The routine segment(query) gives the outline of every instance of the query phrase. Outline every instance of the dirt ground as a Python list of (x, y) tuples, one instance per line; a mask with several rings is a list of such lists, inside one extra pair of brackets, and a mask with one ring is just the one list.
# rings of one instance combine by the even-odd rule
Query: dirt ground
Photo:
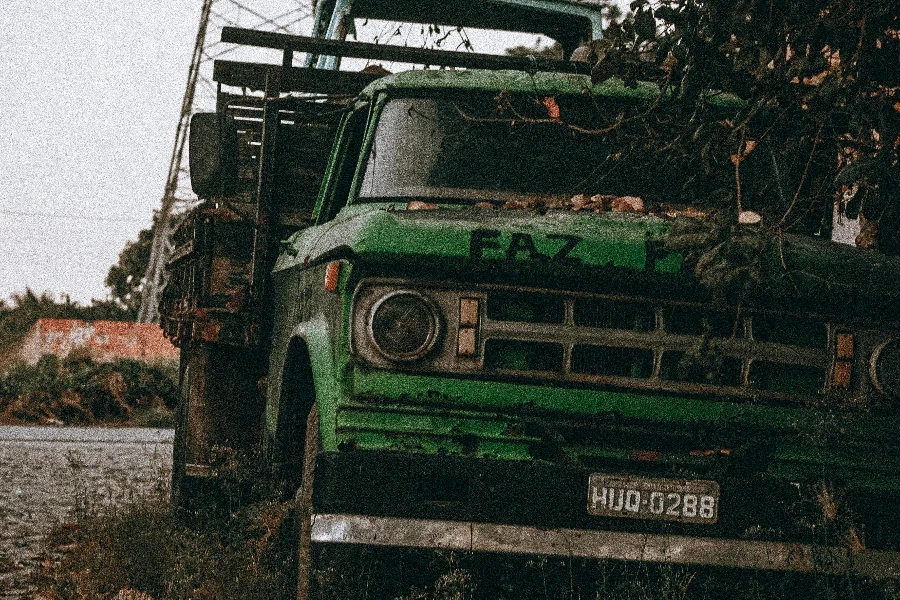
[(171, 458), (172, 431), (163, 429), (107, 428), (0, 427), (0, 600), (25, 599), (33, 591), (28, 583), (31, 572), (46, 558), (42, 537), (54, 525), (75, 520), (81, 514), (115, 509), (137, 498), (154, 494), (167, 495)]

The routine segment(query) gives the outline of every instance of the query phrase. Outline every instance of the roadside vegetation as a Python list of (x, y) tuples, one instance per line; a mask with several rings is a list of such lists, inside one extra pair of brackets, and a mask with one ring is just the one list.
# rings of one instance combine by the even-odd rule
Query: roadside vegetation
[(174, 423), (172, 410), (177, 402), (177, 365), (162, 362), (154, 364), (124, 358), (106, 363), (95, 361), (87, 353), (75, 351), (63, 359), (48, 354), (33, 366), (3, 358), (40, 318), (60, 318), (86, 320), (133, 320), (133, 310), (126, 308), (118, 301), (93, 301), (90, 306), (83, 306), (65, 296), (58, 299), (46, 292), (39, 295), (29, 289), (0, 302), (0, 425), (23, 424), (55, 424), (78, 425), (112, 424), (157, 427), (172, 427)]
[[(167, 474), (161, 473), (159, 486), (153, 493), (118, 508), (88, 497), (79, 499), (73, 522), (56, 527), (46, 539), (46, 559), (33, 578), (41, 600), (290, 600), (296, 589), (296, 526), (292, 496), (270, 477), (267, 471), (224, 450), (218, 454), (214, 467), (219, 476), (217, 487), (208, 489), (190, 509), (173, 509), (168, 502)], [(313, 598), (320, 600), (701, 600), (843, 599), (900, 600), (899, 583), (837, 576), (697, 568), (690, 566), (592, 561), (559, 557), (512, 557), (504, 555), (474, 555), (462, 552), (338, 546), (314, 549)]]
[(112, 424), (155, 427), (174, 427), (173, 409), (177, 401), (177, 366), (162, 363), (157, 365), (126, 359), (100, 363), (83, 353), (74, 352), (62, 359), (52, 355), (44, 355), (34, 367), (20, 363), (0, 372), (0, 424), (52, 424), (81, 425)]
[[(47, 538), (48, 553), (57, 560), (48, 561), (36, 577), (43, 598), (65, 600), (114, 598), (121, 590), (134, 590), (155, 599), (267, 599), (288, 598), (293, 585), (290, 556), (280, 548), (288, 537), (280, 532), (285, 526), (285, 505), (274, 503), (256, 504), (227, 515), (205, 516), (190, 523), (183, 519), (174, 519), (164, 501), (149, 501), (112, 515), (86, 515), (73, 524), (56, 528)], [(146, 598), (135, 593), (134, 598)]]
[[(175, 518), (162, 501), (136, 505), (115, 515), (87, 515), (74, 524), (58, 527), (48, 538), (48, 556), (54, 556), (35, 577), (43, 600), (75, 600), (110, 599), (169, 600), (234, 599), (287, 600), (293, 598), (296, 565), (291, 550), (295, 532), (290, 502), (265, 501), (230, 512)], [(371, 599), (394, 600), (712, 600), (720, 598), (758, 600), (805, 598), (811, 600), (858, 598), (891, 600), (900, 598), (900, 587), (893, 583), (807, 575), (704, 570), (697, 567), (584, 561), (557, 557), (522, 560), (502, 556), (476, 557), (463, 553), (430, 551), (416, 552), (351, 548), (319, 557), (313, 581), (314, 597), (323, 600)]]
[(57, 526), (46, 538), (46, 559), (34, 578), (41, 600), (81, 600), (117, 598), (134, 600), (191, 599), (267, 599), (290, 598), (295, 588), (294, 528), (290, 510), (292, 505), (265, 474), (236, 459), (233, 453), (221, 451), (214, 466), (220, 476), (218, 486), (204, 497), (216, 500), (193, 509), (172, 509), (169, 504), (168, 473), (160, 473), (160, 484), (154, 492), (126, 506), (116, 506), (88, 497), (78, 499), (73, 522)]

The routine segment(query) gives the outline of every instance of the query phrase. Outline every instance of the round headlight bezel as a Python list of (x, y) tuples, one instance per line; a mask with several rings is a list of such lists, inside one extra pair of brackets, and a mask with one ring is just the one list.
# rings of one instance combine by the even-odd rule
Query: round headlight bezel
[[(434, 301), (426, 295), (417, 291), (405, 289), (390, 291), (373, 303), (368, 313), (366, 329), (368, 336), (374, 348), (383, 358), (395, 362), (405, 363), (414, 362), (428, 356), (437, 346), (443, 330), (443, 324), (440, 311)], [(376, 319), (380, 310), (384, 308), (389, 303), (402, 298), (411, 298), (421, 303), (428, 321), (428, 331), (423, 340), (415, 349), (408, 351), (398, 351), (383, 347), (385, 343), (379, 343), (379, 337), (375, 330)]]
[(871, 356), (869, 368), (871, 381), (877, 390), (886, 395), (896, 399), (900, 399), (900, 381), (893, 385), (888, 385), (884, 380), (883, 375), (880, 375), (880, 369), (883, 369), (882, 359), (886, 359), (886, 351), (896, 352), (900, 352), (900, 337), (896, 337), (886, 341), (878, 346)]

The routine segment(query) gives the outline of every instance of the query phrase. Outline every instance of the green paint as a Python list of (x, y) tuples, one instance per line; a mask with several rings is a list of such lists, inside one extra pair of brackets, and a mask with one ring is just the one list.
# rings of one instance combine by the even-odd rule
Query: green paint
[[(482, 455), (489, 445), (517, 434), (516, 442), (506, 441), (500, 445), (510, 452), (499, 457), (513, 459), (534, 458), (522, 450), (539, 440), (534, 426), (566, 431), (567, 423), (595, 417), (615, 417), (621, 428), (658, 427), (688, 432), (720, 427), (733, 433), (734, 457), (749, 449), (767, 454), (765, 473), (774, 476), (790, 476), (799, 481), (836, 478), (858, 487), (900, 490), (900, 456), (883, 454), (873, 439), (889, 439), (900, 425), (897, 418), (886, 419), (864, 415), (848, 415), (830, 427), (841, 433), (826, 440), (814, 438), (823, 431), (820, 412), (810, 408), (782, 408), (712, 400), (651, 396), (592, 390), (562, 389), (523, 384), (379, 373), (355, 373), (354, 392), (377, 400), (340, 409), (338, 425), (345, 440), (377, 432), (381, 438), (365, 437), (367, 449), (395, 450), (397, 435), (405, 439), (426, 439), (448, 453)], [(575, 439), (569, 444), (563, 441), (563, 450), (572, 456), (599, 457), (628, 460), (632, 451), (652, 448), (607, 448), (587, 446)], [(666, 464), (698, 467), (707, 465), (709, 459), (661, 452)], [(517, 427), (524, 427), (525, 435), (512, 433)], [(472, 437), (467, 444), (458, 441), (466, 435)], [(874, 455), (881, 457), (873, 464)]]
[(547, 95), (591, 95), (600, 100), (606, 99), (640, 101), (652, 101), (659, 97), (660, 89), (656, 84), (641, 82), (633, 87), (626, 86), (622, 80), (614, 77), (598, 84), (592, 84), (589, 76), (572, 74), (540, 72), (531, 74), (520, 71), (448, 70), (414, 70), (384, 77), (370, 84), (361, 94), (364, 98), (374, 98), (380, 94), (404, 96), (414, 92), (418, 95), (431, 93), (466, 92), (471, 93), (504, 91), (512, 94)]
[[(404, 204), (354, 204), (346, 207), (327, 225), (307, 229), (290, 239), (291, 251), (281, 254), (276, 270), (287, 269), (315, 259), (337, 248), (344, 248), (356, 255), (427, 256), (464, 259), (472, 256), (473, 232), (497, 232), (485, 239), (479, 258), (485, 260), (544, 260), (557, 254), (566, 243), (560, 236), (570, 235), (582, 238), (566, 257), (586, 266), (612, 266), (638, 270), (645, 269), (647, 241), (661, 240), (667, 228), (666, 222), (658, 217), (621, 213), (586, 214), (569, 211), (551, 211), (544, 214), (522, 210), (503, 211), (446, 206), (439, 211), (406, 211)], [(655, 271), (671, 273), (680, 271), (681, 259), (676, 255), (670, 255), (655, 263)], [(528, 236), (539, 254), (537, 258), (520, 244), (517, 249), (513, 242), (524, 235)]]
[[(570, 464), (589, 459), (627, 465), (635, 451), (654, 451), (651, 432), (682, 432), (684, 439), (715, 439), (732, 453), (714, 458), (666, 448), (659, 451), (658, 463), (675, 472), (720, 472), (729, 459), (763, 455), (757, 474), (792, 482), (831, 478), (857, 488), (900, 491), (900, 459), (896, 458), (895, 433), (900, 427), (899, 415), (756, 402), (570, 386), (547, 386), (518, 381), (479, 379), (477, 375), (446, 377), (416, 374), (414, 364), (379, 370), (364, 366), (354, 354), (350, 335), (355, 289), (361, 278), (384, 275), (399, 277), (412, 266), (438, 264), (454, 270), (454, 285), (464, 287), (468, 272), (500, 273), (508, 268), (552, 274), (546, 286), (553, 289), (555, 276), (577, 278), (582, 273), (606, 273), (631, 281), (687, 281), (680, 255), (660, 251), (672, 221), (645, 214), (490, 209), (440, 203), (438, 210), (406, 210), (406, 203), (361, 203), (358, 190), (383, 107), (393, 97), (510, 92), (536, 96), (591, 95), (599, 102), (651, 102), (661, 93), (650, 83), (630, 88), (615, 78), (594, 86), (587, 77), (562, 74), (441, 70), (411, 72), (385, 77), (369, 86), (346, 117), (330, 159), (316, 208), (316, 224), (291, 236), (274, 269), (276, 275), (299, 271), (299, 289), (281, 290), (289, 300), (308, 296), (308, 310), (295, 321), (282, 323), (275, 339), (301, 337), (307, 341), (315, 379), (323, 449), (333, 452), (349, 449), (486, 457), (513, 460), (548, 460), (547, 445)], [(776, 268), (764, 274), (775, 306), (803, 299), (804, 309), (831, 306), (836, 295), (855, 299), (844, 312), (850, 322), (868, 301), (874, 314), (885, 315), (900, 297), (900, 261), (843, 248), (821, 240), (799, 240), (786, 235), (779, 255), (793, 268), (790, 275)], [(321, 292), (324, 264), (337, 258), (344, 261), (337, 294)], [(611, 437), (554, 437), (554, 432), (589, 430), (592, 422)], [(709, 95), (708, 103), (729, 108), (740, 103), (729, 95)], [(269, 428), (278, 419), (270, 397)], [(375, 263), (389, 272), (367, 272)], [(285, 350), (273, 349), (274, 365)]]

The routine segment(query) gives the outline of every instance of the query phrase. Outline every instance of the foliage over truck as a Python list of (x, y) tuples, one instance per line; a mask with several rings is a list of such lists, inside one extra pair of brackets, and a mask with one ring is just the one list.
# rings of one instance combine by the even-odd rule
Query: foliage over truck
[[(674, 231), (714, 185), (699, 167), (633, 144), (642, 134), (641, 113), (663, 99), (657, 86), (592, 81), (579, 63), (342, 42), (354, 17), (531, 31), (559, 40), (567, 56), (599, 33), (599, 11), (586, 5), (540, 0), (441, 3), (332, 0), (319, 6), (314, 39), (226, 28), (222, 40), (283, 50), (282, 66), (217, 61), (218, 111), (191, 121), (191, 183), (204, 202), (181, 224), (161, 307), (163, 329), (181, 348), (181, 407), (176, 437), (173, 494), (180, 502), (195, 481), (211, 476), (217, 447), (261, 453), (299, 495), (302, 568), (316, 546), (355, 544), (648, 561), (756, 569), (891, 576), (900, 575), (900, 457), (897, 453), (897, 402), (900, 397), (900, 261), (811, 237), (785, 237), (760, 269), (760, 286), (738, 295), (713, 293), (699, 284), (673, 242)], [(445, 66), (396, 74), (335, 70), (341, 56)], [(745, 198), (771, 193), (771, 174), (760, 164), (756, 179), (745, 182)], [(711, 96), (700, 110), (723, 119), (741, 103)], [(293, 67), (293, 52), (307, 52), (306, 67)], [(262, 91), (263, 95), (228, 93), (230, 87)], [(308, 576), (301, 567), (301, 597), (307, 593)]]

